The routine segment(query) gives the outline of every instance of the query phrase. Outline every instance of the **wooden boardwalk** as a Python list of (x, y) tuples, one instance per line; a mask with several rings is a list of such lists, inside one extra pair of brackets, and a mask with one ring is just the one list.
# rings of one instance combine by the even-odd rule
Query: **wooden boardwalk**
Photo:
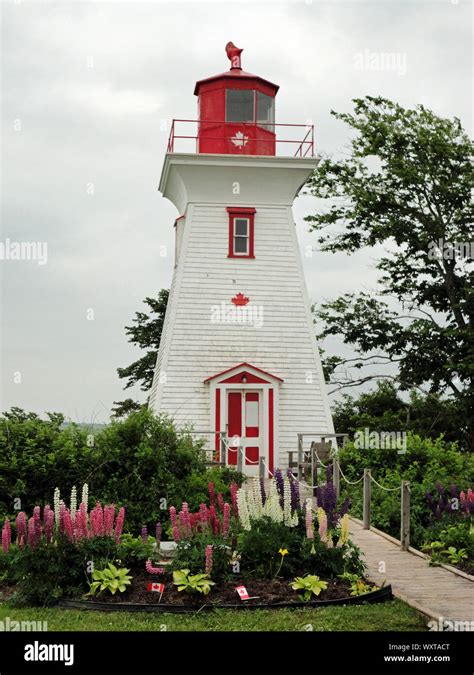
[[(402, 551), (398, 541), (374, 529), (364, 530), (361, 521), (351, 518), (350, 523), (351, 538), (362, 551), (367, 568), (366, 576), (376, 584), (391, 584), (395, 596), (422, 613), (431, 620), (436, 620), (472, 622), (470, 629), (474, 631), (474, 582), (471, 578), (460, 576), (442, 567), (430, 567), (427, 558), (411, 551)], [(310, 497), (310, 491), (301, 486), (301, 498)], [(381, 562), (385, 564), (385, 571), (379, 572)], [(248, 488), (251, 481), (245, 481), (244, 488)], [(266, 480), (266, 488), (270, 481)]]
[[(368, 569), (367, 575), (374, 583), (381, 584), (384, 580), (392, 585), (394, 595), (432, 619), (467, 621), (473, 622), (470, 629), (474, 629), (474, 583), (469, 579), (458, 575), (442, 567), (429, 567), (427, 559), (409, 551), (401, 551), (400, 545), (373, 530), (364, 530), (359, 520), (351, 519), (350, 531), (352, 540), (362, 549)], [(381, 562), (385, 562), (385, 572), (379, 572)]]

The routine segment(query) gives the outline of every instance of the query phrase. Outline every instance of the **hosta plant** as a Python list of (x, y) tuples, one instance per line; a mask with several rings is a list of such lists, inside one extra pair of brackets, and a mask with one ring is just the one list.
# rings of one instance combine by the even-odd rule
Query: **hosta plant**
[(372, 586), (368, 584), (361, 578), (357, 575), (346, 572), (346, 573), (339, 575), (340, 578), (350, 583), (350, 596), (356, 596), (363, 595), (370, 592), (377, 590), (376, 586)]
[(109, 590), (111, 594), (115, 594), (117, 591), (124, 592), (131, 583), (132, 577), (128, 573), (130, 570), (126, 568), (118, 568), (111, 563), (108, 563), (107, 567), (102, 570), (94, 570), (92, 576), (93, 580), (90, 586), (90, 590), (87, 595), (93, 596), (97, 593), (101, 593), (105, 590)]
[(314, 575), (307, 575), (304, 577), (296, 577), (291, 585), (292, 589), (300, 592), (302, 599), (306, 602), (311, 600), (312, 595), (318, 596), (322, 591), (327, 589), (327, 582), (320, 580), (318, 576)]
[(202, 573), (200, 574), (190, 575), (190, 569), (181, 569), (173, 572), (173, 584), (177, 586), (177, 591), (185, 591), (189, 593), (199, 593), (204, 595), (208, 595), (214, 582), (210, 580), (208, 575)]
[(450, 546), (448, 549), (441, 551), (448, 559), (451, 564), (456, 565), (468, 558), (468, 556), (465, 548), (456, 549), (454, 546)]

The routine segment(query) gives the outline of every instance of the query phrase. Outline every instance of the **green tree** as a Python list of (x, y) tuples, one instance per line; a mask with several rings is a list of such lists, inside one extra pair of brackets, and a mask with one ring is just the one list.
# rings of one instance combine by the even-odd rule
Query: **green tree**
[[(136, 312), (135, 317), (131, 326), (126, 326), (125, 329), (131, 343), (146, 351), (144, 355), (126, 367), (117, 369), (119, 378), (128, 380), (123, 388), (127, 389), (139, 383), (141, 391), (148, 391), (152, 385), (154, 370), (159, 346), (161, 339), (169, 293), (168, 289), (162, 289), (156, 299), (147, 297), (144, 302), (150, 309), (150, 313)], [(122, 417), (141, 408), (141, 404), (128, 397), (125, 401), (114, 402), (113, 417)]]
[[(348, 293), (319, 307), (316, 315), (322, 326), (320, 338), (336, 334), (355, 349), (354, 359), (332, 358), (325, 364), (338, 387), (353, 386), (382, 375), (365, 366), (396, 365), (396, 379), (402, 389), (426, 387), (432, 393), (449, 393), (464, 406), (465, 432), (473, 435), (469, 422), (472, 403), (472, 382), (474, 370), (474, 350), (473, 331), (474, 311), (472, 239), (473, 207), (471, 201), (473, 144), (463, 130), (460, 121), (443, 119), (421, 105), (408, 110), (384, 98), (367, 96), (363, 99), (354, 99), (354, 113), (331, 113), (352, 130), (350, 155), (340, 159), (325, 158), (309, 181), (310, 192), (316, 197), (329, 200), (328, 208), (306, 219), (318, 234), (321, 251), (352, 253), (381, 245), (387, 248), (375, 267), (381, 272), (375, 293)], [(341, 366), (349, 367), (350, 376), (340, 376)]]

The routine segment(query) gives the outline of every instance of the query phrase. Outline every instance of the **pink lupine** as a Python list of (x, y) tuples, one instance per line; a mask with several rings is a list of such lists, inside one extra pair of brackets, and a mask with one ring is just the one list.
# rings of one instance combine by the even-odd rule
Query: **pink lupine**
[(217, 500), (219, 509), (221, 512), (221, 513), (223, 512), (224, 502), (223, 496), (221, 492), (219, 492), (217, 496)]
[(215, 487), (213, 482), (209, 482), (208, 484), (208, 488), (210, 500), (210, 504), (211, 506), (215, 506)]
[(230, 486), (230, 490), (232, 506), (233, 512), (235, 517), (237, 518), (238, 516), (237, 493), (238, 489), (238, 485), (234, 482), (232, 482)]
[(91, 510), (90, 515), (90, 522), (92, 530), (94, 536), (103, 536), (104, 532), (104, 519), (103, 510), (100, 502), (97, 502), (95, 507)]
[(11, 528), (8, 516), (5, 520), (4, 525), (2, 529), (2, 549), (5, 554), (8, 553), (11, 543)]
[(112, 504), (104, 506), (103, 513), (103, 530), (105, 536), (113, 536), (114, 521), (115, 515), (115, 505)]
[(65, 509), (63, 517), (64, 523), (64, 532), (67, 537), (70, 541), (74, 541), (74, 536), (73, 525), (70, 511), (69, 509)]
[[(192, 537), (192, 530), (190, 518), (189, 508), (187, 503), (183, 501), (182, 508), (180, 515), (180, 521), (183, 526), (183, 530), (186, 537)], [(183, 514), (183, 518), (181, 520), (181, 513)]]
[(25, 545), (27, 537), (27, 525), (26, 514), (23, 512), (19, 512), (16, 518), (16, 522), (17, 544), (21, 548)]
[(40, 506), (35, 506), (33, 510), (33, 516), (35, 527), (35, 538), (37, 542), (39, 542), (41, 538), (42, 534), (41, 515), (41, 511)]
[(207, 545), (205, 551), (205, 573), (209, 575), (211, 574), (213, 562), (213, 549), (212, 545)]
[(175, 542), (177, 542), (181, 539), (176, 513), (176, 508), (172, 505), (169, 510), (170, 514), (171, 525), (172, 525), (173, 538)]
[(223, 507), (223, 522), (222, 533), (224, 538), (228, 537), (229, 532), (230, 524), (231, 509), (230, 504), (226, 502)]
[(207, 507), (204, 503), (201, 503), (200, 506), (199, 512), (201, 523), (206, 526), (209, 522), (210, 516), (209, 511)]
[(125, 508), (121, 507), (119, 511), (116, 519), (115, 530), (115, 540), (117, 544), (119, 544), (123, 529), (125, 514)]
[(44, 515), (44, 528), (46, 541), (49, 545), (53, 541), (54, 524), (54, 511), (48, 507), (47, 509), (45, 506)]
[(40, 541), (37, 539), (37, 530), (35, 526), (35, 521), (33, 517), (31, 517), (28, 522), (28, 544), (32, 549), (36, 549)]
[(87, 508), (85, 503), (81, 502), (78, 512), (76, 514), (76, 519), (77, 529), (80, 538), (85, 538), (90, 536), (90, 532), (88, 528), (87, 517)]
[(146, 571), (150, 574), (155, 574), (155, 575), (159, 574), (161, 575), (165, 573), (165, 568), (163, 567), (154, 567), (152, 564), (152, 560), (148, 559), (145, 564)]
[(311, 540), (314, 539), (314, 534), (312, 514), (311, 504), (311, 500), (309, 498), (306, 504), (305, 525), (306, 523), (306, 537)]
[(61, 535), (64, 534), (64, 516), (66, 508), (65, 504), (62, 500), (60, 503), (59, 510), (59, 532)]

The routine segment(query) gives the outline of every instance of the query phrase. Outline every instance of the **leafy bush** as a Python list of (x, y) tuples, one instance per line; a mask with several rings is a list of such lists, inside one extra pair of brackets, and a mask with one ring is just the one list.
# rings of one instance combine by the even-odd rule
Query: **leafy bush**
[(132, 577), (128, 573), (130, 570), (126, 568), (118, 568), (110, 562), (104, 569), (94, 569), (92, 576), (93, 581), (90, 584), (90, 589), (88, 595), (93, 596), (107, 590), (113, 595), (118, 591), (123, 593), (131, 583)]
[(228, 545), (230, 543), (220, 537), (201, 535), (188, 540), (179, 541), (177, 544), (176, 552), (172, 560), (171, 570), (176, 570), (188, 568), (192, 574), (197, 574), (205, 569), (206, 557), (206, 550), (207, 546), (212, 545), (212, 568), (209, 575), (214, 581), (219, 582), (228, 580), (231, 576), (232, 572), (231, 563), (231, 552)]
[(178, 591), (184, 591), (190, 593), (199, 593), (205, 595), (209, 594), (211, 588), (214, 584), (214, 582), (210, 580), (207, 574), (202, 574), (190, 575), (190, 569), (183, 569), (173, 572), (173, 582), (177, 587)]
[(313, 595), (318, 596), (322, 591), (327, 589), (327, 582), (320, 580), (317, 575), (307, 575), (304, 577), (296, 577), (291, 585), (292, 589), (300, 592), (304, 601), (309, 602)]

